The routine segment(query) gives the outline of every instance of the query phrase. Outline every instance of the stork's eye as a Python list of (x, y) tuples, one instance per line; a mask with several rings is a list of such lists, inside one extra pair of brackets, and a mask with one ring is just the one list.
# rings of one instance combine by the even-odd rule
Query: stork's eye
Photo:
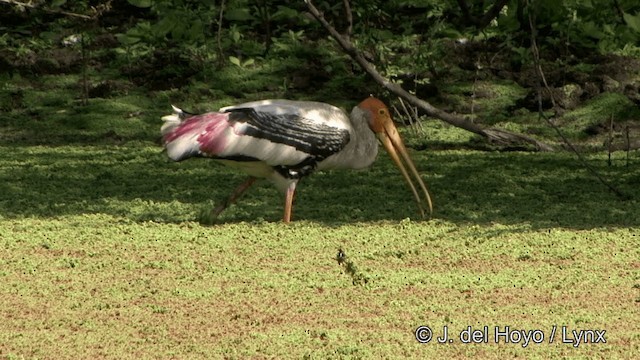
[(386, 113), (387, 113), (385, 109), (379, 109), (378, 112), (378, 114), (382, 116), (386, 115)]

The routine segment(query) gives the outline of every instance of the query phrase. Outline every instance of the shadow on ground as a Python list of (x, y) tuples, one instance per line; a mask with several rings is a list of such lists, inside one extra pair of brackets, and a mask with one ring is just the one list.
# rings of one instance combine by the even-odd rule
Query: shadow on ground
[[(201, 214), (223, 200), (245, 176), (203, 158), (177, 163), (169, 162), (159, 148), (149, 142), (132, 142), (124, 145), (48, 146), (5, 146), (0, 150), (11, 155), (0, 161), (0, 212), (4, 218), (25, 217), (47, 217), (91, 213), (102, 213), (138, 221), (180, 222), (202, 219)], [(629, 168), (619, 161), (610, 167), (606, 166), (606, 157), (589, 161), (621, 190), (631, 196), (632, 200), (622, 201), (585, 170), (570, 154), (496, 153), (469, 151), (414, 151), (414, 159), (423, 173), (434, 199), (434, 217), (461, 224), (525, 224), (533, 228), (561, 227), (577, 229), (640, 226), (639, 197), (640, 170), (635, 162)], [(417, 208), (401, 176), (386, 156), (381, 156), (371, 169), (363, 171), (338, 171), (314, 174), (300, 183), (294, 211), (294, 219), (336, 225), (345, 223), (411, 219), (417, 219)], [(284, 198), (269, 183), (262, 183), (251, 189), (238, 205), (232, 207), (216, 221), (223, 222), (280, 221)]]

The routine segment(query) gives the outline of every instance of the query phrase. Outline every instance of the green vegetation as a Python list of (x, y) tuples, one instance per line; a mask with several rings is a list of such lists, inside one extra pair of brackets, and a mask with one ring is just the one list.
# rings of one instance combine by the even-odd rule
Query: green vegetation
[[(557, 147), (554, 153), (514, 152), (486, 142), (471, 133), (423, 116), (419, 125), (400, 129), (434, 198), (434, 218), (422, 220), (400, 175), (384, 154), (370, 170), (316, 173), (300, 182), (291, 225), (280, 224), (284, 199), (270, 184), (262, 182), (213, 221), (208, 212), (244, 179), (244, 175), (203, 159), (175, 163), (168, 160), (159, 143), (160, 116), (167, 114), (172, 103), (193, 111), (205, 111), (247, 100), (279, 97), (325, 101), (348, 108), (373, 92), (403, 113), (402, 105), (355, 68), (304, 10), (304, 2), (227, 0), (220, 23), (221, 2), (176, 0), (111, 2), (62, 1), (21, 8), (0, 0), (0, 214), (0, 359), (302, 358), (309, 359), (431, 358), (435, 359), (574, 358), (630, 359), (640, 352), (640, 174), (638, 89), (640, 76), (638, 1), (508, 1), (497, 18), (481, 21), (494, 2), (473, 2), (465, 12), (458, 5), (466, 1), (423, 0), (353, 2), (353, 40), (382, 73), (444, 110), (465, 115), (479, 123), (528, 134)], [(537, 81), (530, 54), (529, 12), (537, 18), (542, 65), (557, 106), (542, 96), (543, 111), (584, 154), (589, 165), (631, 199), (621, 200), (587, 171), (538, 114)], [(544, 331), (543, 344), (493, 344), (493, 327)], [(562, 344), (561, 326), (571, 330), (606, 330), (606, 344)], [(438, 337), (446, 324), (453, 344), (418, 344), (413, 333), (421, 325), (431, 326)], [(490, 327), (490, 344), (462, 345), (457, 335), (468, 327)], [(347, 28), (342, 1), (315, 1), (340, 31)], [(93, 16), (94, 20), (59, 14), (59, 10)], [(61, 45), (75, 35), (85, 36), (83, 41)], [(553, 345), (548, 342), (554, 324), (559, 327)]]
[[(170, 224), (132, 221), (102, 214), (69, 216), (61, 220), (24, 219), (3, 224), (3, 244), (2, 333), (2, 354), (8, 358), (108, 358), (221, 358), (276, 357), (280, 358), (465, 357), (502, 358), (515, 355), (543, 359), (551, 357), (590, 358), (605, 352), (610, 359), (628, 359), (638, 352), (638, 325), (633, 320), (638, 307), (637, 248), (637, 230), (563, 230), (533, 231), (528, 225), (476, 227), (459, 226), (447, 221), (388, 223), (327, 227), (306, 220), (285, 228), (278, 224), (231, 224), (213, 228), (190, 223)], [(531, 344), (526, 349), (518, 344), (447, 345), (417, 344), (412, 333), (419, 324), (440, 328), (446, 324), (457, 333), (469, 326), (511, 326), (518, 329), (542, 329), (548, 335), (554, 323), (574, 329), (607, 329), (607, 344)], [(369, 280), (365, 285), (355, 284), (334, 258), (340, 246)]]
[[(281, 225), (282, 196), (267, 183), (254, 189), (210, 227), (194, 221), (230, 192), (243, 176), (205, 160), (174, 163), (167, 161), (157, 145), (148, 141), (131, 141), (121, 144), (105, 142), (51, 146), (3, 144), (0, 165), (0, 234), (0, 313), (0, 354), (7, 358), (132, 358), (222, 358), (273, 357), (282, 358), (463, 357), (503, 358), (507, 356), (589, 358), (605, 352), (610, 359), (629, 359), (640, 347), (638, 312), (640, 274), (638, 270), (640, 225), (637, 166), (626, 167), (623, 154), (617, 153), (613, 167), (606, 167), (606, 154), (592, 154), (588, 160), (635, 200), (620, 201), (583, 170), (569, 154), (492, 153), (464, 150), (449, 150), (412, 152), (437, 202), (433, 220), (419, 221), (410, 196), (388, 157), (382, 157), (369, 171), (320, 173), (302, 182), (294, 213), (296, 221), (289, 226)], [(553, 325), (606, 330), (607, 344), (538, 344), (462, 345), (417, 344), (412, 333), (420, 325), (449, 326), (451, 334), (483, 325), (543, 330), (548, 337)]]

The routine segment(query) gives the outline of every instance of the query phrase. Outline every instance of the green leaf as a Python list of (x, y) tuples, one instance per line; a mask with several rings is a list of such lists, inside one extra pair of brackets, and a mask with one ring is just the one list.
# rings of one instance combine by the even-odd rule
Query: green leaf
[(272, 15), (271, 19), (274, 20), (281, 20), (294, 19), (298, 17), (300, 13), (296, 10), (285, 6), (278, 5), (278, 10)]
[(141, 39), (138, 37), (133, 37), (126, 34), (116, 34), (116, 37), (120, 43), (126, 46), (135, 44), (136, 43), (140, 42)]
[(241, 67), (241, 63), (240, 59), (234, 56), (229, 56), (229, 61), (233, 64), (237, 66)]
[(250, 13), (248, 9), (244, 8), (235, 8), (233, 9), (229, 9), (225, 14), (225, 18), (230, 21), (244, 21), (253, 20), (255, 17)]
[(191, 23), (191, 27), (188, 32), (189, 40), (193, 42), (198, 41), (204, 41), (204, 34), (205, 32), (204, 25), (201, 20), (197, 19)]
[(152, 4), (152, 0), (128, 0), (129, 3), (134, 6), (142, 8), (147, 8), (151, 6)]
[(53, 8), (57, 8), (63, 5), (68, 1), (66, 0), (53, 0), (51, 4), (52, 9)]
[(597, 24), (592, 21), (587, 21), (582, 24), (581, 28), (582, 34), (595, 39), (602, 39), (606, 36), (605, 35), (598, 26)]
[(637, 32), (640, 32), (640, 13), (634, 16), (628, 13), (623, 13), (623, 17), (628, 26), (632, 29)]
[(172, 32), (177, 28), (181, 28), (179, 21), (175, 17), (171, 16), (167, 16), (162, 19), (154, 26), (152, 26), (150, 30), (154, 37), (161, 38)]
[(50, 31), (44, 31), (39, 34), (40, 38), (49, 41), (53, 41), (58, 38), (59, 38), (59, 33)]
[(242, 67), (246, 67), (254, 64), (255, 62), (255, 60), (253, 59), (249, 59), (245, 61), (242, 65)]
[(235, 29), (231, 29), (231, 36), (234, 42), (234, 43), (238, 43), (240, 40), (241, 36), (240, 32)]

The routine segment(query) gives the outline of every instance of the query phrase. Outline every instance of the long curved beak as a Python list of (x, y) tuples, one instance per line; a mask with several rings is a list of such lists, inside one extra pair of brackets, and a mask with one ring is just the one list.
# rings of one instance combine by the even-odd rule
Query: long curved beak
[[(384, 131), (376, 133), (378, 137), (396, 165), (399, 169), (410, 188), (416, 201), (422, 217), (425, 218), (425, 213), (424, 206), (426, 203), (431, 216), (433, 209), (431, 198), (426, 186), (412, 161), (404, 144), (396, 128), (391, 121), (384, 122)], [(409, 171), (417, 182), (421, 190), (422, 194), (419, 193), (409, 173)]]

